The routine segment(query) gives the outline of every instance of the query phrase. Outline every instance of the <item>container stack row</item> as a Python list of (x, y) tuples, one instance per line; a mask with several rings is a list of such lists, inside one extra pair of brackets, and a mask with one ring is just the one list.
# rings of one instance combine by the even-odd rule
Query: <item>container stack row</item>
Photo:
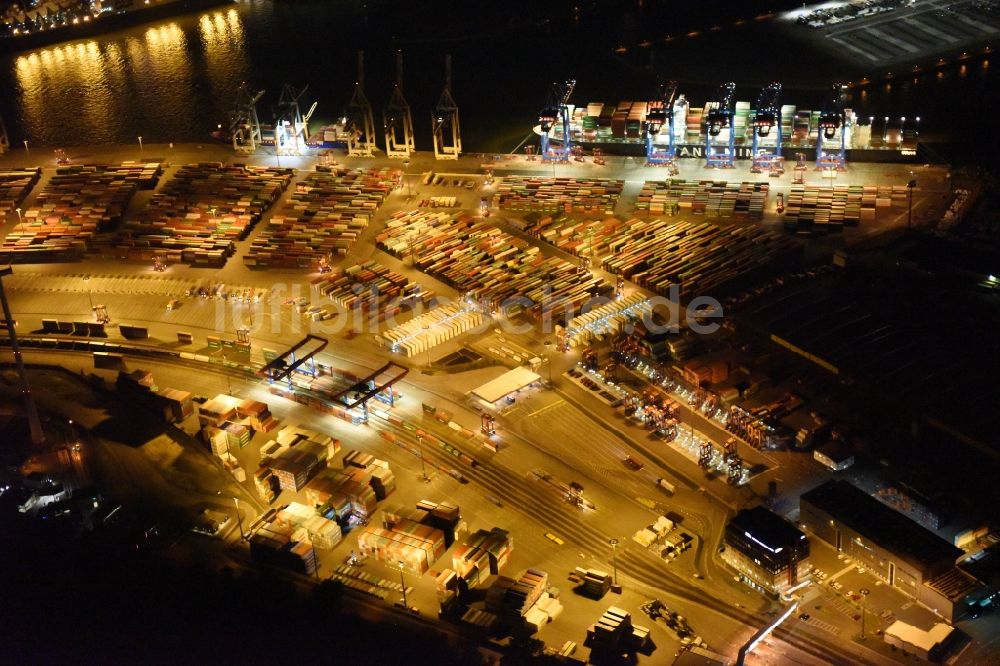
[(275, 433), (274, 438), (261, 447), (261, 458), (260, 467), (254, 477), (255, 485), (260, 495), (268, 501), (272, 501), (280, 490), (288, 490), (297, 491), (304, 487), (314, 475), (324, 468), (340, 449), (340, 441), (322, 433), (294, 426), (286, 426)]
[(0, 169), (0, 215), (12, 212), (21, 205), (40, 178), (42, 168), (36, 167), (28, 169)]
[(508, 531), (494, 527), (491, 531), (481, 530), (470, 536), (467, 542), (455, 549), (452, 559), (452, 565), (463, 586), (467, 589), (472, 589), (482, 584), (489, 576), (498, 574), (506, 565), (513, 549), (513, 540)]
[(126, 162), (119, 165), (77, 165), (59, 168), (37, 197), (33, 206), (22, 212), (21, 221), (4, 239), (2, 251), (26, 255), (33, 255), (39, 259), (70, 253), (80, 254), (91, 248), (97, 234), (111, 230), (119, 224), (136, 191), (155, 187), (162, 172), (161, 164), (155, 163)]
[(614, 300), (598, 307), (586, 313), (571, 319), (567, 328), (567, 342), (573, 347), (588, 342), (596, 336), (599, 340), (602, 336), (620, 333), (629, 322), (642, 319), (650, 316), (652, 307), (651, 302), (640, 293), (636, 292), (620, 300)]
[(454, 302), (439, 307), (392, 328), (377, 336), (376, 341), (383, 348), (411, 357), (451, 340), (470, 330), (481, 330), (485, 319), (481, 312), (466, 305)]
[[(460, 508), (456, 505), (446, 502), (439, 503), (424, 499), (417, 503), (414, 511), (415, 519), (419, 522), (430, 525), (444, 531), (447, 548), (453, 544), (460, 531), (464, 531), (464, 524), (461, 519)], [(507, 549), (499, 566), (504, 566), (506, 562), (506, 556), (510, 553), (511, 542), (506, 531), (494, 527), (494, 532), (498, 532), (507, 537), (504, 542)], [(490, 535), (481, 529), (477, 534)]]
[(241, 449), (247, 445), (255, 432), (269, 432), (278, 426), (278, 421), (274, 419), (265, 403), (249, 399), (241, 399), (221, 394), (198, 406), (198, 414), (201, 437), (216, 456), (226, 459), (231, 451)]
[(368, 481), (375, 495), (376, 500), (383, 500), (395, 491), (396, 485), (394, 474), (390, 468), (388, 462), (358, 451), (349, 451), (344, 455), (343, 464), (345, 470), (354, 467), (362, 470), (370, 474)]
[(235, 249), (235, 242), (244, 239), (263, 215), (279, 198), (290, 183), (294, 170), (207, 162), (184, 166), (155, 194), (142, 214), (125, 225), (117, 243), (125, 247), (149, 248), (163, 252), (168, 263), (187, 263), (204, 266), (222, 266)]
[(349, 525), (352, 517), (367, 519), (375, 510), (378, 498), (372, 485), (373, 471), (349, 467), (340, 472), (327, 472), (312, 479), (306, 486), (305, 492), (306, 498), (312, 506), (316, 507), (319, 514), (338, 522), (345, 527)]
[(486, 595), (485, 603), (487, 610), (509, 617), (524, 617), (529, 611), (541, 598), (548, 586), (548, 576), (546, 572), (535, 569), (528, 569), (517, 579), (506, 577), (501, 577), (491, 586)]
[(317, 571), (318, 565), (317, 557), (312, 545), (306, 540), (304, 531), (269, 524), (257, 530), (250, 538), (250, 551), (253, 561), (260, 564), (284, 568), (303, 574), (312, 575)]
[(705, 107), (698, 107), (688, 106), (685, 122), (686, 128), (685, 143), (692, 144), (698, 144), (703, 141), (704, 127), (703, 128)]
[(598, 257), (607, 254), (609, 250), (608, 241), (615, 236), (622, 224), (617, 218), (609, 217), (602, 220), (578, 220), (563, 216), (554, 217), (550, 215), (543, 215), (520, 221), (511, 220), (511, 224), (528, 234), (573, 255), (583, 257)]
[(765, 182), (689, 181), (678, 178), (664, 181), (646, 181), (637, 198), (636, 213), (647, 213), (657, 215), (675, 215), (681, 212), (704, 215), (708, 217), (741, 220), (761, 220), (768, 198), (769, 184)]
[(387, 222), (385, 230), (377, 235), (376, 239), (382, 249), (397, 257), (401, 258), (415, 254), (418, 248), (426, 248), (447, 241), (446, 231), (454, 224), (465, 224), (473, 219), (465, 213), (453, 213), (412, 210), (395, 212)]
[[(391, 226), (378, 237), (380, 248), (398, 256), (401, 246), (412, 253), (417, 268), (455, 288), (467, 298), (492, 311), (504, 309), (510, 316), (526, 310), (535, 318), (572, 316), (590, 297), (612, 293), (613, 287), (591, 273), (557, 257), (544, 258), (537, 248), (490, 225), (463, 214), (455, 214), (432, 225), (421, 225), (414, 234), (407, 223)], [(405, 221), (411, 219), (405, 212), (400, 218)]]
[(384, 517), (381, 526), (367, 525), (358, 536), (358, 545), (362, 554), (386, 562), (395, 567), (399, 562), (403, 562), (405, 567), (420, 574), (427, 572), (431, 565), (445, 553), (444, 533), (440, 530), (408, 519), (396, 517), (392, 519)]
[(641, 286), (668, 297), (673, 286), (681, 299), (686, 300), (698, 295), (711, 295), (714, 289), (740, 278), (780, 258), (793, 249), (794, 243), (787, 237), (752, 227), (656, 219), (645, 223), (641, 220), (629, 220), (631, 230), (613, 242), (613, 255), (605, 259), (604, 268), (632, 280)]
[(244, 262), (247, 266), (318, 269), (321, 260), (347, 255), (397, 182), (399, 172), (387, 169), (351, 170), (340, 168), (318, 167), (295, 185), (294, 191), (284, 205), (269, 219), (268, 224), (253, 240)]
[(620, 180), (589, 178), (573, 178), (569, 177), (549, 178), (533, 176), (504, 176), (498, 185), (495, 200), (496, 206), (502, 209), (522, 211), (602, 213), (612, 214), (623, 189), (624, 182)]
[(422, 288), (420, 284), (413, 281), (375, 261), (368, 261), (335, 271), (314, 282), (316, 290), (345, 311), (363, 314), (368, 320), (381, 321), (397, 314), (405, 307), (411, 307), (418, 303), (428, 302), (433, 296), (433, 292)]
[(906, 204), (908, 193), (905, 185), (886, 186), (862, 185), (806, 186), (797, 185), (792, 187), (785, 206), (784, 225), (786, 230), (801, 232), (822, 231), (838, 232), (845, 226), (856, 227), (863, 221), (874, 221), (878, 210)]
[(734, 106), (734, 113), (733, 122), (736, 142), (739, 143), (744, 141), (747, 137), (749, 124), (748, 122), (751, 110), (751, 103), (747, 101), (737, 101)]
[[(306, 541), (316, 548), (327, 550), (334, 548), (342, 539), (342, 532), (338, 523), (317, 514), (315, 508), (296, 502), (292, 502), (276, 514), (273, 524), (283, 527), (289, 527), (295, 530), (293, 537), (298, 541)], [(297, 532), (303, 530), (304, 534)]]
[(649, 629), (641, 626), (633, 626), (629, 612), (613, 606), (608, 608), (599, 620), (588, 628), (588, 642), (594, 649), (628, 651), (637, 651), (645, 649), (649, 642)]

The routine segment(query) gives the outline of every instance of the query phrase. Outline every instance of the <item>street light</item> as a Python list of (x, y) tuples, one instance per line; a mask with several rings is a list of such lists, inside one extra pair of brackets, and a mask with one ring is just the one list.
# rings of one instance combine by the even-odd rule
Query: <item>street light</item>
[(398, 561), (398, 566), (400, 574), (401, 585), (403, 598), (403, 605), (408, 611), (409, 607), (407, 601), (406, 591), (406, 587), (404, 575), (404, 561)]
[(865, 625), (866, 603), (866, 599), (871, 590), (865, 588), (861, 588), (859, 591), (862, 597), (861, 629), (861, 635), (860, 639), (865, 641)]
[(234, 495), (233, 500), (235, 505), (236, 511), (236, 516), (240, 532), (240, 542), (244, 541), (244, 531), (242, 527), (242, 524), (238, 499)]
[(907, 183), (908, 195), (908, 205), (907, 228), (908, 232), (911, 228), (912, 220), (912, 202), (913, 190), (917, 185), (917, 181), (912, 177), (913, 173), (911, 170), (910, 174), (911, 178)]
[(422, 443), (423, 439), (423, 435), (418, 433), (416, 436), (419, 452), (419, 456), (421, 464), (422, 479), (425, 483), (430, 481), (430, 480), (426, 472), (424, 456), (424, 449)]
[(552, 343), (552, 341), (548, 340), (544, 342), (546, 349), (545, 357), (545, 362), (548, 366), (548, 380), (550, 387), (552, 383), (552, 371), (550, 351)]
[(17, 214), (18, 220), (18, 225), (22, 224), (23, 220), (22, 219), (22, 209), (20, 208), (16, 208), (15, 210)]
[(617, 575), (616, 552), (617, 545), (619, 544), (619, 540), (617, 538), (613, 538), (608, 541), (612, 549), (613, 563), (613, 583), (616, 588), (618, 587)]
[[(430, 358), (429, 354), (430, 350), (429, 344), (425, 349), (426, 357), (426, 365), (429, 369), (430, 365)], [(425, 324), (421, 327), (424, 333), (425, 343), (427, 343), (427, 333), (430, 327), (429, 324)]]
[(23, 142), (25, 148), (26, 154), (26, 156), (30, 156), (29, 146), (29, 142), (26, 138)]
[(94, 305), (92, 297), (92, 292), (89, 284), (90, 280), (90, 276), (84, 276), (83, 280), (87, 286), (88, 299), (90, 304), (91, 312), (95, 311), (94, 310)]
[(144, 153), (143, 152), (143, 140), (141, 135), (139, 136), (138, 137), (138, 141), (140, 149), (140, 154)]

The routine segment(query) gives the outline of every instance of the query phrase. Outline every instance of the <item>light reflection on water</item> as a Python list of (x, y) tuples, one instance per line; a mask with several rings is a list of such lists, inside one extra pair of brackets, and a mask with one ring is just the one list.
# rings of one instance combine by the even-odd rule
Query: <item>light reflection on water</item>
[(205, 136), (216, 121), (224, 120), (238, 84), (247, 76), (243, 23), (238, 11), (233, 8), (192, 18), (136, 28), (110, 41), (87, 40), (57, 45), (17, 56), (13, 64), (13, 82), (20, 104), (18, 121), (26, 135), (34, 142), (44, 145), (108, 143), (122, 140), (122, 125), (143, 133), (149, 142)]
[[(233, 6), (12, 56), (0, 57), (0, 109), (15, 145), (28, 138), (33, 145), (64, 146), (97, 143), (131, 143), (141, 134), (146, 142), (205, 141), (218, 124), (227, 122), (241, 81), (268, 92), (257, 111), (266, 123), (283, 84), (309, 88), (306, 103), (320, 103), (314, 126), (340, 116), (354, 86), (357, 48), (366, 50), (366, 89), (378, 116), (393, 86), (395, 48), (406, 51), (404, 91), (415, 116), (417, 148), (431, 148), (427, 114), (440, 95), (442, 54), (454, 55), (454, 93), (462, 112), (463, 143), (467, 150), (509, 151), (519, 143), (534, 121), (551, 79), (573, 75), (579, 80), (573, 103), (638, 99), (655, 89), (655, 76), (677, 79), (695, 107), (704, 104), (725, 77), (736, 79), (738, 99), (754, 101), (762, 81), (784, 80), (784, 102), (802, 109), (818, 108), (830, 81), (840, 80), (840, 65), (792, 40), (776, 38), (766, 22), (747, 22), (737, 33), (704, 31), (697, 46), (674, 42), (645, 50), (637, 62), (613, 55), (618, 34), (636, 26), (634, 16), (604, 12), (596, 21), (585, 4), (571, 31), (535, 20), (539, 4), (528, 0), (505, 0), (504, 6), (520, 6), (525, 12), (495, 11), (497, 15), (525, 14), (524, 22), (499, 20), (468, 38), (449, 40), (438, 23), (448, 17), (421, 9), (434, 0), (409, 3), (363, 0), (245, 0)], [(922, 116), (924, 132), (966, 133), (957, 139), (988, 143), (981, 127), (981, 109), (998, 105), (998, 89), (986, 54), (978, 53), (965, 64), (951, 60), (887, 80), (885, 70), (849, 71), (847, 79), (863, 80), (849, 90), (850, 104), (861, 116)], [(702, 0), (715, 7), (752, 4), (733, 0)], [(766, 52), (768, 58), (747, 58), (747, 53)], [(955, 100), (977, 100), (977, 104), (955, 104)]]

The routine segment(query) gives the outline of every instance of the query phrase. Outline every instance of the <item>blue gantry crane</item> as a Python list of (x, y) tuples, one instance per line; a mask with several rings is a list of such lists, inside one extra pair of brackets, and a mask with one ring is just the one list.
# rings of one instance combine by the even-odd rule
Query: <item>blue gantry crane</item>
[[(552, 84), (546, 104), (539, 114), (539, 120), (541, 132), (540, 149), (543, 161), (555, 161), (564, 162), (568, 161), (571, 151), (569, 110), (567, 104), (576, 84), (575, 79), (568, 79), (563, 82), (557, 82)], [(550, 147), (550, 134), (556, 124), (561, 122), (562, 128), (562, 144), (560, 148), (556, 149)]]
[[(816, 161), (817, 169), (844, 170), (846, 165), (846, 114), (845, 109), (847, 86), (836, 83), (831, 86), (817, 124)], [(835, 141), (839, 134), (839, 147), (829, 152), (824, 147), (824, 141)]]
[[(752, 142), (752, 163), (751, 170), (754, 174), (772, 170), (780, 160), (782, 147), (782, 121), (780, 103), (780, 95), (782, 87), (781, 82), (773, 82), (761, 90), (758, 97), (751, 126), (753, 135)], [(770, 152), (761, 146), (761, 139), (770, 136), (771, 130), (776, 130), (774, 152)]]
[[(674, 164), (675, 152), (675, 123), (674, 108), (677, 91), (677, 81), (669, 81), (658, 86), (658, 98), (650, 102), (646, 117), (646, 147), (647, 165), (668, 167), (672, 174), (676, 174), (676, 168)], [(668, 139), (666, 147), (656, 145), (656, 139), (666, 124), (668, 132)]]
[[(729, 81), (719, 87), (714, 105), (707, 111), (705, 149), (706, 167), (723, 168), (730, 168), (734, 167), (735, 149), (734, 116), (735, 94), (735, 83)], [(728, 141), (718, 147), (713, 140), (721, 134), (723, 130), (727, 131)], [(721, 148), (718, 153), (715, 148)]]

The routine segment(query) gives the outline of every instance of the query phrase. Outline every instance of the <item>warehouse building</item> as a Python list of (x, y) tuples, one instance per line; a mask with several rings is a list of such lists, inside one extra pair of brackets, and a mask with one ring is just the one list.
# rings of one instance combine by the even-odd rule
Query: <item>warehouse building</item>
[(772, 596), (776, 596), (797, 585), (808, 571), (809, 543), (807, 536), (793, 525), (764, 507), (760, 506), (755, 508), (742, 510), (728, 523), (724, 537), (725, 549), (722, 554), (725, 562), (739, 573), (742, 581), (751, 587)]
[(478, 387), (472, 391), (472, 395), (492, 407), (496, 407), (504, 399), (522, 389), (538, 381), (540, 376), (526, 367), (521, 366), (507, 372), (493, 380)]
[(981, 594), (983, 583), (955, 566), (963, 551), (846, 481), (838, 480), (827, 482), (800, 496), (800, 522), (812, 534), (828, 542), (887, 583), (950, 621), (959, 619), (970, 599)]

